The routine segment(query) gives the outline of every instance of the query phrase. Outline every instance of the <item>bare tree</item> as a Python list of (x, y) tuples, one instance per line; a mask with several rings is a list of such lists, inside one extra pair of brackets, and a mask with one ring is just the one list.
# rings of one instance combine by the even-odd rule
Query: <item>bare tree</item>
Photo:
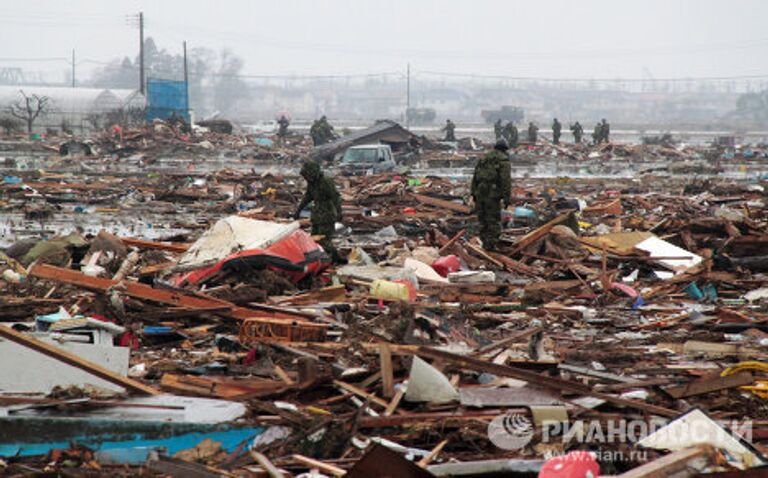
[(34, 94), (29, 96), (25, 94), (23, 90), (18, 91), (22, 97), (9, 107), (9, 113), (13, 116), (26, 122), (27, 128), (27, 132), (31, 134), (34, 121), (41, 115), (46, 116), (50, 111), (50, 98), (46, 96), (41, 96)]

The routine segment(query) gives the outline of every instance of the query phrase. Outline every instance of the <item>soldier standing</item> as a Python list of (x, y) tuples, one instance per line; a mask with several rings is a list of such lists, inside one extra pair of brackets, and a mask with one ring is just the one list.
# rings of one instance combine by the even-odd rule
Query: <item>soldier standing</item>
[(447, 119), (446, 124), (442, 131), (445, 131), (445, 137), (444, 141), (449, 141), (451, 142), (456, 141), (455, 132), (455, 124), (449, 119)]
[(341, 198), (332, 180), (324, 176), (319, 164), (314, 161), (308, 161), (303, 166), (300, 173), (307, 183), (307, 189), (293, 217), (298, 219), (302, 210), (311, 202), (313, 203), (311, 215), (312, 235), (324, 235), (319, 243), (327, 253), (329, 253), (334, 263), (340, 262), (340, 257), (332, 242), (335, 231), (335, 223), (342, 220), (342, 211)]
[(312, 139), (314, 146), (318, 146), (322, 144), (322, 140), (321, 131), (322, 127), (319, 120), (315, 120), (310, 128), (309, 133)]
[(500, 117), (494, 124), (494, 128), (495, 140), (497, 142), (502, 139), (503, 135), (502, 119), (501, 121)]
[(519, 133), (517, 127), (511, 121), (506, 124), (504, 128), (503, 137), (511, 148), (515, 148), (518, 146), (519, 138)]
[(600, 122), (597, 122), (594, 128), (592, 136), (593, 138), (593, 144), (597, 146), (600, 142), (602, 138), (602, 127)]
[(319, 126), (319, 130), (321, 138), (321, 144), (327, 143), (331, 141), (336, 137), (334, 129), (332, 125), (328, 122), (327, 118), (324, 114), (320, 119)]
[(537, 140), (537, 133), (539, 128), (532, 122), (529, 123), (528, 132), (528, 142), (532, 144), (535, 144)]
[(583, 132), (583, 128), (577, 120), (570, 128), (574, 138), (574, 142), (578, 144), (581, 143)]
[(508, 146), (505, 140), (501, 140), (495, 145), (493, 150), (487, 153), (478, 163), (475, 169), (471, 185), (471, 195), (474, 202), (480, 225), (480, 235), (485, 249), (491, 251), (495, 250), (501, 233), (501, 202), (506, 207), (510, 205), (511, 187), (511, 165), (507, 154)]
[(278, 121), (278, 122), (279, 127), (277, 135), (281, 138), (285, 138), (288, 134), (288, 127), (290, 123), (288, 119), (287, 119), (285, 115), (281, 115), (281, 116)]
[(558, 144), (559, 144), (560, 137), (561, 135), (562, 125), (558, 120), (556, 117), (553, 122), (552, 127), (553, 143), (557, 145)]
[(602, 119), (601, 128), (601, 141), (608, 143), (609, 141), (610, 130), (610, 126), (607, 122), (605, 118)]

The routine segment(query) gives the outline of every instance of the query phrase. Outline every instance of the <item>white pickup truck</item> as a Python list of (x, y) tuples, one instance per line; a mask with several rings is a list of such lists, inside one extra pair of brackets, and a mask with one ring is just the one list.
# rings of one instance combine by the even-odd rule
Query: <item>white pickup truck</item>
[(339, 166), (341, 174), (349, 176), (369, 174), (377, 174), (383, 172), (395, 170), (396, 164), (392, 151), (389, 145), (375, 144), (371, 145), (363, 145), (353, 146), (347, 149), (341, 159)]

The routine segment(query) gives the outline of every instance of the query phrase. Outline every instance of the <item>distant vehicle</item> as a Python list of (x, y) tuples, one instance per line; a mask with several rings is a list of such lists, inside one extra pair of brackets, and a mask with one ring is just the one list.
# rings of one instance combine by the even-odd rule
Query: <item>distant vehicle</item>
[(218, 118), (215, 119), (199, 121), (196, 125), (203, 127), (208, 128), (209, 131), (216, 133), (228, 134), (232, 134), (233, 130), (233, 125), (229, 120), (225, 119)]
[(524, 119), (524, 111), (522, 108), (513, 106), (502, 106), (501, 109), (495, 110), (482, 110), (481, 113), (486, 123), (494, 123), (499, 119), (504, 123), (508, 122), (519, 123)]
[(339, 167), (342, 175), (349, 176), (372, 174), (376, 174), (394, 170), (396, 165), (392, 151), (389, 145), (375, 144), (370, 145), (363, 145), (353, 146), (347, 149), (341, 159)]
[(250, 127), (253, 133), (258, 133), (273, 134), (278, 131), (279, 126), (276, 120), (263, 120), (255, 124)]
[(406, 116), (409, 124), (416, 125), (423, 125), (430, 124), (434, 122), (436, 118), (436, 112), (434, 108), (408, 108), (406, 111)]

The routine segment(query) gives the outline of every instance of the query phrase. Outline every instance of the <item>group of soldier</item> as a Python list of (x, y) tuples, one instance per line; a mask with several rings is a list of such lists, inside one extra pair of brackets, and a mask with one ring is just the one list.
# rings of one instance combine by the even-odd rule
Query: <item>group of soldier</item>
[(332, 125), (328, 122), (327, 118), (324, 114), (319, 120), (315, 120), (310, 128), (310, 135), (313, 141), (314, 146), (322, 145), (334, 140), (337, 136)]
[(519, 133), (517, 128), (514, 123), (510, 121), (506, 125), (502, 125), (502, 120), (498, 119), (494, 125), (494, 131), (497, 142), (498, 141), (503, 138), (510, 147), (515, 147), (518, 145), (519, 137)]
[(594, 144), (607, 143), (609, 142), (610, 126), (607, 122), (605, 118), (603, 118), (602, 121), (596, 124), (592, 135)]
[[(494, 124), (494, 132), (496, 141), (504, 140), (510, 148), (514, 148), (518, 146), (519, 134), (517, 127), (511, 120), (503, 126), (501, 118), (497, 120)], [(593, 141), (595, 145), (605, 142), (609, 142), (610, 127), (605, 118), (595, 126), (593, 137)], [(562, 124), (556, 117), (552, 124), (552, 143), (558, 145), (562, 135)], [(574, 142), (578, 144), (582, 142), (584, 131), (583, 126), (577, 121), (569, 127), (574, 138)], [(533, 122), (529, 122), (527, 133), (527, 139), (529, 144), (535, 144), (538, 139), (538, 126)]]

